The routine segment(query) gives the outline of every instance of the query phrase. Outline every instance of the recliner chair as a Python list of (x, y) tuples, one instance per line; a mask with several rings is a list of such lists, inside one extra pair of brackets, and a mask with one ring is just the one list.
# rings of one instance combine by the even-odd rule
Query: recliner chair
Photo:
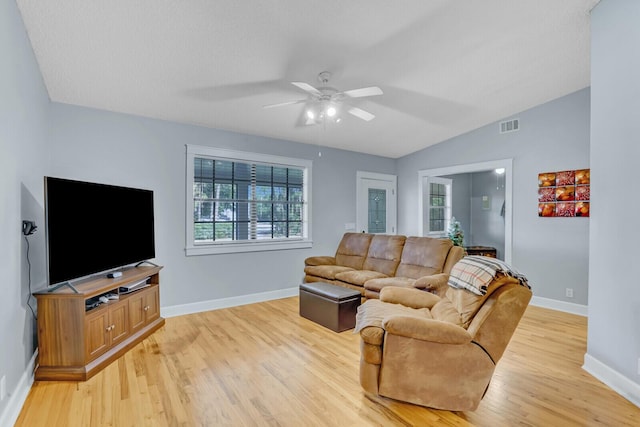
[(380, 299), (368, 299), (358, 310), (356, 330), (361, 335), (360, 383), (366, 392), (437, 409), (460, 411), (475, 410), (487, 390), (496, 365), (506, 348), (532, 296), (530, 288), (514, 277), (498, 274), (487, 287), (485, 295), (476, 295), (464, 289), (448, 288), (442, 297), (418, 289), (391, 287), (381, 288)]

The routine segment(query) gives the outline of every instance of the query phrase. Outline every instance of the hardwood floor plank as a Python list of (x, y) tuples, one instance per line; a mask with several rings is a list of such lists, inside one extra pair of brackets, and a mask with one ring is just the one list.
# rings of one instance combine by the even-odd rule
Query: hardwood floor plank
[(166, 325), (86, 382), (35, 382), (15, 426), (18, 426), (302, 426), (515, 426), (640, 426), (640, 410), (581, 369), (586, 348), (587, 318), (530, 306), (499, 364), (487, 393), (476, 412), (455, 412), (434, 410), (364, 393), (359, 384), (359, 337), (350, 331), (335, 333), (298, 315), (298, 297), (166, 319)]

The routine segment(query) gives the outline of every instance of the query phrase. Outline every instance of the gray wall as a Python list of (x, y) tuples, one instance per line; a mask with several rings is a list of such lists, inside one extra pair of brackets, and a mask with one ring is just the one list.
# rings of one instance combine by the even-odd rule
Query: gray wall
[[(502, 181), (496, 181), (496, 175), (494, 171), (484, 172), (466, 173), (444, 176), (442, 177), (452, 179), (453, 192), (452, 197), (452, 213), (460, 223), (465, 235), (464, 242), (465, 246), (477, 245), (495, 247), (497, 251), (498, 258), (504, 259), (504, 252), (505, 230), (504, 217), (499, 215), (505, 198), (504, 175), (499, 179)], [(490, 209), (484, 209), (482, 203), (482, 196), (488, 196), (490, 200)]]
[(591, 198), (596, 201), (591, 212), (590, 247), (588, 355), (634, 382), (637, 391), (640, 383), (638, 368), (640, 353), (640, 286), (633, 269), (638, 261), (638, 234), (636, 226), (640, 209), (640, 201), (637, 196), (638, 164), (640, 157), (640, 121), (638, 115), (640, 111), (640, 54), (638, 50), (640, 45), (640, 3), (636, 0), (605, 0), (592, 11), (592, 106), (591, 161), (592, 177)]
[[(0, 6), (0, 50), (2, 57), (0, 64), (0, 286), (2, 293), (0, 305), (0, 377), (5, 376), (8, 394), (13, 394), (35, 350), (35, 329), (32, 314), (25, 304), (28, 296), (28, 274), (26, 256), (26, 244), (21, 233), (21, 223), (23, 219), (35, 220), (40, 229), (30, 238), (30, 258), (33, 264), (31, 275), (33, 285), (38, 286), (44, 284), (44, 238), (42, 180), (45, 168), (46, 150), (45, 142), (49, 101), (18, 10), (15, 1), (1, 1)], [(10, 397), (0, 402), (0, 421), (9, 401)]]
[[(472, 195), (471, 196), (470, 216), (471, 220), (471, 237), (469, 244), (495, 247), (497, 251), (497, 257), (504, 260), (505, 223), (504, 217), (500, 215), (503, 202), (505, 201), (504, 175), (498, 177), (494, 170), (486, 172), (480, 172), (471, 174)], [(482, 196), (489, 196), (489, 209), (483, 208)]]
[(471, 184), (471, 174), (457, 174), (455, 175), (443, 176), (443, 178), (447, 178), (452, 180), (452, 214), (460, 224), (461, 228), (464, 233), (464, 245), (468, 245), (471, 240)]
[[(49, 139), (52, 148), (50, 173), (54, 176), (146, 188), (154, 191), (156, 218), (156, 262), (165, 266), (161, 274), (162, 287), (161, 306), (169, 306), (239, 296), (294, 287), (300, 283), (303, 275), (304, 258), (311, 255), (334, 254), (339, 240), (345, 231), (345, 223), (356, 221), (356, 170), (363, 170), (393, 174), (395, 170), (395, 160), (322, 147), (322, 156), (318, 157), (318, 148), (314, 146), (229, 132), (53, 103), (51, 107), (51, 123)], [(185, 144), (194, 144), (313, 160), (312, 219), (312, 235), (314, 243), (312, 249), (185, 257)]]
[[(498, 124), (494, 123), (399, 159), (397, 163), (398, 177), (398, 214), (399, 232), (403, 234), (416, 234), (418, 230), (418, 171), (428, 169), (509, 158), (513, 158), (513, 264), (529, 278), (535, 296), (586, 305), (587, 301), (589, 218), (538, 218), (537, 213), (537, 176), (540, 172), (589, 168), (590, 94), (588, 88), (512, 116), (520, 118), (521, 131), (504, 134), (498, 134)], [(574, 298), (565, 298), (565, 287), (574, 288)]]

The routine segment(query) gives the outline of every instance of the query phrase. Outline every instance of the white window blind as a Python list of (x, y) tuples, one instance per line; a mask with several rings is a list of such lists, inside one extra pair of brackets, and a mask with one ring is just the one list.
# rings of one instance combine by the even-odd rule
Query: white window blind
[(189, 193), (187, 235), (187, 255), (279, 249), (310, 246), (309, 226), (310, 180), (311, 161), (194, 146), (187, 146), (187, 189)]

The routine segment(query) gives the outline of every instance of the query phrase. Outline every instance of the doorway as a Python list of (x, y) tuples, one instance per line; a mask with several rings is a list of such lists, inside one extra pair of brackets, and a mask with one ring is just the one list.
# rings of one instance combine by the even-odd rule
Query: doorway
[(504, 226), (504, 254), (503, 258), (505, 262), (511, 263), (512, 251), (512, 165), (512, 159), (505, 159), (501, 160), (492, 161), (424, 170), (419, 171), (419, 191), (418, 195), (419, 219), (419, 234), (423, 236), (428, 234), (428, 230), (424, 223), (424, 218), (429, 216), (426, 212), (429, 208), (424, 196), (427, 191), (429, 183), (436, 177), (449, 176), (470, 173), (493, 171), (499, 169), (504, 170), (501, 180), (501, 185), (504, 186), (504, 206), (500, 206), (500, 215), (503, 216)]

